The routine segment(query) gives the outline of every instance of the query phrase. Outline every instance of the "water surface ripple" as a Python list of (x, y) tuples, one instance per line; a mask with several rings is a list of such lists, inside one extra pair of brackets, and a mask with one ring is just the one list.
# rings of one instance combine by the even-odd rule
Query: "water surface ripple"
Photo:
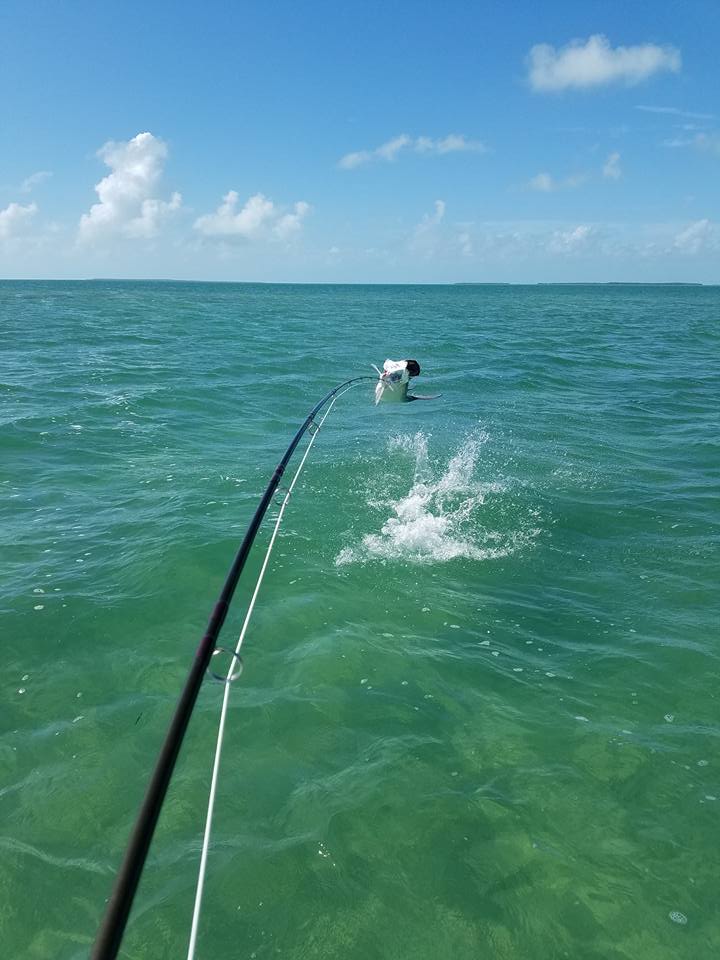
[[(156, 283), (2, 283), (0, 287), (0, 520), (3, 722), (0, 731), (0, 936), (5, 957), (76, 960), (87, 956), (140, 799), (199, 636), (257, 499), (294, 428), (327, 387), (390, 357), (418, 357), (424, 369), (418, 392), (443, 392), (441, 401), (373, 408), (370, 385), (341, 398), (315, 447), (286, 517), (245, 648), (245, 672), (233, 692), (200, 940), (200, 957), (551, 960), (697, 960), (720, 948), (715, 851), (720, 843), (718, 575), (720, 454), (719, 289), (695, 287), (355, 287)], [(203, 687), (149, 861), (122, 955), (133, 960), (185, 955), (221, 687)], [(225, 632), (232, 643), (248, 596), (249, 576)]]

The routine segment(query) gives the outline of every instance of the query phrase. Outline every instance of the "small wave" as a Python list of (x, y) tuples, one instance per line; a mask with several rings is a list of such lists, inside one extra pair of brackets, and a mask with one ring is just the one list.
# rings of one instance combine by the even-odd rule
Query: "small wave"
[[(390, 454), (405, 454), (414, 459), (414, 472), (411, 490), (399, 499), (370, 497), (367, 502), (370, 509), (387, 514), (378, 533), (367, 533), (357, 545), (344, 547), (336, 558), (336, 566), (373, 560), (424, 563), (443, 562), (459, 558), (486, 560), (507, 556), (531, 542), (538, 533), (538, 529), (503, 531), (486, 528), (480, 511), (489, 495), (501, 495), (507, 491), (503, 483), (483, 481), (476, 476), (481, 448), (489, 438), (487, 434), (478, 432), (467, 437), (446, 464), (433, 464), (429, 454), (427, 437), (419, 431), (414, 435), (393, 437), (388, 444)], [(394, 478), (388, 476), (386, 484), (394, 483)]]

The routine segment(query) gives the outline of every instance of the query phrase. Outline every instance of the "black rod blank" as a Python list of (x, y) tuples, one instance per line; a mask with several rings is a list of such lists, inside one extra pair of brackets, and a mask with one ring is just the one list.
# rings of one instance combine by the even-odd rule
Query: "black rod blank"
[(121, 865), (91, 956), (91, 960), (115, 960), (118, 952), (155, 829), (175, 765), (203, 679), (214, 651), (240, 577), (259, 528), (286, 468), (298, 444), (320, 410), (343, 388), (363, 380), (375, 380), (373, 376), (359, 376), (341, 383), (326, 394), (314, 407), (296, 433), (275, 470), (249, 525), (209, 620), (207, 628), (200, 642), (160, 752)]

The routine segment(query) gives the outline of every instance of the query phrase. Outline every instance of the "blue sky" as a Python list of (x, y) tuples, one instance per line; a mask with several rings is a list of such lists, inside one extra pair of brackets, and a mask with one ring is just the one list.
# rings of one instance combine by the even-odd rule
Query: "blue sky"
[(379, 282), (670, 280), (720, 282), (720, 78), (717, 70), (720, 6), (717, 0), (657, 3), (374, 3), (232, 3), (42, 2), (5, 0), (0, 11), (0, 277), (162, 277), (235, 280)]

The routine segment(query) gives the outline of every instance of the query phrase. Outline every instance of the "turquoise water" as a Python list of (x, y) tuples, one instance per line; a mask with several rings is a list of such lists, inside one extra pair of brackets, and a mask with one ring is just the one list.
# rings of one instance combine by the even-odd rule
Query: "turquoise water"
[[(3, 695), (0, 734), (0, 929), (4, 957), (71, 959), (86, 957), (176, 698), (231, 558), (273, 468), (301, 418), (328, 387), (390, 357), (418, 357), (424, 369), (416, 390), (443, 393), (440, 401), (374, 408), (370, 383), (341, 398), (319, 436), (287, 512), (244, 649), (245, 670), (232, 695), (198, 954), (201, 958), (438, 958), (657, 960), (714, 956), (720, 946), (716, 853), (720, 840), (718, 576), (720, 448), (720, 289), (693, 287), (402, 287), (0, 282), (0, 610)], [(203, 688), (152, 849), (122, 953), (129, 960), (185, 956), (222, 687), (209, 681)], [(271, 529), (264, 526), (223, 640), (233, 643)]]

